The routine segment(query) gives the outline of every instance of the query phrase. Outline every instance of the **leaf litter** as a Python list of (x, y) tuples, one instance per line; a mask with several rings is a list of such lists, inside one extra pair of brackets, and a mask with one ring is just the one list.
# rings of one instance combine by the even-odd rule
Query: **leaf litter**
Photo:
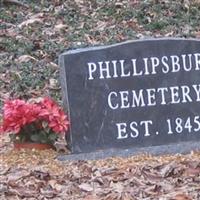
[[(11, 97), (32, 98), (47, 95), (52, 96), (61, 103), (61, 95), (59, 81), (58, 55), (67, 49), (79, 47), (109, 44), (131, 39), (150, 37), (175, 37), (200, 38), (200, 0), (182, 1), (154, 0), (143, 1), (123, 0), (106, 1), (102, 0), (81, 0), (71, 1), (53, 0), (49, 1), (45, 0), (40, 2), (27, 0), (24, 8), (18, 4), (12, 5), (12, 1), (3, 0), (1, 4), (0, 11), (0, 107), (5, 99)], [(0, 135), (0, 199), (4, 200), (19, 199), (53, 199), (57, 200), (61, 199), (108, 200), (131, 200), (200, 200), (200, 152), (195, 152), (185, 155), (152, 156), (147, 154), (126, 158), (108, 158), (103, 160), (63, 162), (58, 161), (56, 157), (59, 153), (52, 150), (43, 151), (31, 150), (15, 151), (7, 138)], [(62, 142), (58, 142), (56, 148), (60, 152), (69, 153)]]
[(200, 152), (191, 152), (190, 154), (182, 155), (181, 154), (160, 156), (154, 156), (147, 154), (143, 154), (126, 158), (114, 157), (100, 160), (76, 161), (60, 161), (55, 158), (61, 154), (53, 150), (47, 150), (39, 151), (34, 149), (30, 150), (22, 150), (18, 151), (14, 150), (10, 142), (1, 136), (3, 143), (5, 144), (0, 153), (1, 158), (0, 173), (0, 198), (3, 199), (42, 199), (83, 199), (94, 200), (98, 199), (105, 200), (117, 199), (122, 200), (140, 200), (144, 199), (149, 200), (200, 200)]

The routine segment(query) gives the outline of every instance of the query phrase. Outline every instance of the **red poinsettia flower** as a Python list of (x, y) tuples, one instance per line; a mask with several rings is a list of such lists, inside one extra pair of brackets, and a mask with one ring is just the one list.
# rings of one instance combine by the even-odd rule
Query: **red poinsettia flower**
[(51, 127), (53, 131), (58, 132), (63, 132), (67, 131), (69, 126), (69, 122), (66, 116), (62, 110), (58, 106), (55, 102), (48, 98), (44, 98), (44, 99), (41, 103), (41, 111), (40, 116), (44, 118), (44, 119), (48, 121), (50, 129)]
[(4, 114), (3, 123), (3, 130), (7, 132), (13, 132), (18, 133), (20, 130), (21, 126), (25, 123), (23, 117), (19, 114), (23, 109), (23, 107), (25, 103), (25, 101), (19, 100), (12, 100), (14, 101), (9, 101), (5, 102), (3, 109), (3, 116)]
[(58, 108), (54, 101), (46, 97), (47, 98), (42, 99), (44, 100), (40, 102), (41, 109), (40, 116), (48, 120), (49, 120), (49, 117), (50, 119), (52, 113), (54, 113), (54, 115), (59, 115), (58, 110)]
[[(69, 122), (66, 115), (63, 111), (55, 102), (48, 98), (44, 98), (39, 102), (27, 102), (19, 99), (15, 100), (9, 100), (5, 102), (3, 109), (3, 122), (1, 127), (0, 125), (0, 133), (7, 132), (18, 134), (16, 138), (22, 138), (18, 140), (23, 141), (24, 138), (28, 141), (34, 142), (39, 140), (52, 144), (58, 136), (54, 134), (59, 133), (63, 133), (68, 130), (69, 126)], [(53, 133), (54, 137), (51, 137)]]
[(59, 112), (59, 116), (57, 116), (53, 115), (53, 116), (49, 121), (49, 127), (50, 127), (54, 130), (52, 131), (59, 132), (64, 132), (68, 130), (69, 123), (66, 116), (65, 116), (64, 112), (60, 111)]
[(10, 132), (19, 133), (22, 127), (36, 120), (37, 120), (38, 116), (40, 112), (40, 107), (34, 104), (29, 104), (22, 100), (9, 100), (5, 102), (3, 109), (3, 130), (6, 132)]
[(22, 100), (16, 99), (18, 100), (10, 100), (6, 101), (3, 108), (4, 114), (4, 116), (11, 116), (15, 111), (16, 113), (16, 109), (22, 107), (26, 102)]

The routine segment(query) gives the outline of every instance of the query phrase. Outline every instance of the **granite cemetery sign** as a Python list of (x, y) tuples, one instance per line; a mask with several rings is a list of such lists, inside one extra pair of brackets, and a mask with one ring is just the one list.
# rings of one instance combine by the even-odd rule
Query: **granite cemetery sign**
[(60, 56), (61, 75), (62, 87), (64, 95), (64, 103), (68, 110), (71, 123), (71, 128), (68, 139), (73, 153), (88, 152), (111, 148), (124, 149), (135, 147), (143, 147), (173, 144), (190, 141), (200, 141), (200, 40), (172, 39), (153, 39), (147, 40), (132, 41), (114, 45), (102, 47), (96, 47), (84, 49), (68, 51)]

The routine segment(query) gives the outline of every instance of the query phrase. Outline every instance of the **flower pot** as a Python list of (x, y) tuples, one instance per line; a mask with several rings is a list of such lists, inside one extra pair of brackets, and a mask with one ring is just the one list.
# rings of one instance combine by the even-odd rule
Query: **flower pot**
[(49, 149), (53, 149), (53, 146), (49, 144), (35, 143), (30, 143), (26, 142), (28, 143), (14, 143), (14, 148), (18, 150), (23, 149), (33, 149), (42, 150)]

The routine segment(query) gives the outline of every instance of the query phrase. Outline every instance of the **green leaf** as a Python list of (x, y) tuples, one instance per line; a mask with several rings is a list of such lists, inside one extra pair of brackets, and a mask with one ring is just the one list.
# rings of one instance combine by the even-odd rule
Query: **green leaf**
[(26, 140), (26, 135), (22, 134), (19, 134), (19, 138), (20, 142), (25, 142)]
[(39, 134), (33, 134), (35, 135), (31, 135), (30, 139), (34, 142), (40, 142), (41, 138)]
[(55, 134), (50, 134), (49, 137), (48, 137), (51, 142), (54, 142), (57, 138), (58, 136)]
[(16, 139), (16, 135), (14, 134), (10, 134), (9, 136), (11, 141), (15, 141)]
[(43, 121), (42, 124), (42, 126), (44, 129), (48, 128), (48, 123), (45, 121)]

